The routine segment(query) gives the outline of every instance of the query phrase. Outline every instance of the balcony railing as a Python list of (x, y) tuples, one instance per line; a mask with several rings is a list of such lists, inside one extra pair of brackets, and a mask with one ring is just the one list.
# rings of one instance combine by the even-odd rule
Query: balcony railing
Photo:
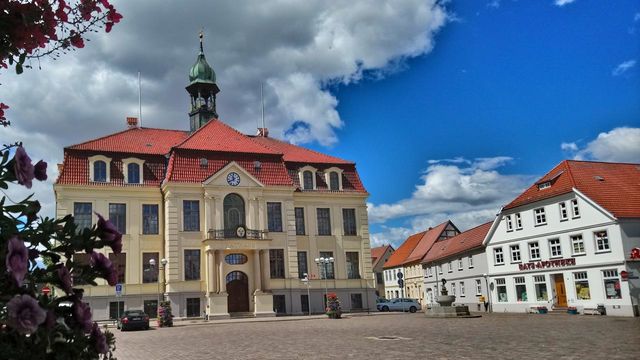
[(244, 229), (244, 232), (236, 229), (225, 229), (221, 230), (213, 229), (208, 230), (208, 239), (215, 240), (241, 239), (256, 240), (263, 240), (267, 238), (268, 231), (248, 229)]

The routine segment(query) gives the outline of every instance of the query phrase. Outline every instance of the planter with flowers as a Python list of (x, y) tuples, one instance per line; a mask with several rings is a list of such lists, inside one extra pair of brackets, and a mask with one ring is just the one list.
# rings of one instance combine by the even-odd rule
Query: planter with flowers
[(539, 314), (547, 314), (548, 312), (548, 308), (545, 306), (538, 306), (537, 309)]
[(567, 313), (573, 315), (577, 315), (578, 313), (578, 311), (576, 307), (572, 306), (567, 308)]
[(342, 312), (340, 302), (336, 294), (334, 293), (331, 293), (327, 294), (327, 304), (326, 313), (329, 318), (334, 319), (340, 319), (341, 317)]

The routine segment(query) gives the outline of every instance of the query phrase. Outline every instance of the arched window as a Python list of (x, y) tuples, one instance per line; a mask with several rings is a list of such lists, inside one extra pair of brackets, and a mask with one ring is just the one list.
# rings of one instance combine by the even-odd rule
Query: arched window
[(339, 176), (337, 172), (333, 171), (334, 172), (330, 172), (329, 176), (329, 180), (330, 184), (329, 183), (330, 189), (331, 190), (339, 190)]
[(130, 183), (134, 184), (136, 183), (140, 183), (140, 165), (136, 163), (129, 163), (127, 166), (127, 178), (128, 176), (127, 182)]
[(225, 237), (236, 237), (236, 231), (237, 227), (241, 225), (245, 226), (245, 207), (244, 200), (237, 194), (233, 193), (227, 195), (224, 199), (223, 205), (224, 211), (224, 229)]
[(313, 190), (313, 174), (312, 172), (307, 170), (303, 172), (303, 189), (308, 190)]
[(233, 281), (238, 280), (243, 282), (247, 282), (248, 280), (247, 275), (240, 271), (234, 271), (227, 274), (226, 279), (226, 283), (229, 283)]
[(93, 180), (97, 182), (105, 182), (107, 181), (107, 177), (106, 164), (104, 161), (100, 160), (94, 162), (93, 175)]
[(225, 260), (227, 264), (234, 265), (239, 265), (247, 263), (248, 259), (246, 255), (239, 253), (233, 253), (225, 256)]

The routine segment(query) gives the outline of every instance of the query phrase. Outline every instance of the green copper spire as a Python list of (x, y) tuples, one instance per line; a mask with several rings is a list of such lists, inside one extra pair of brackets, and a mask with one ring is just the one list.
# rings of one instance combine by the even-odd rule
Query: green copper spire
[(198, 82), (207, 83), (215, 83), (216, 79), (215, 73), (213, 69), (207, 62), (204, 54), (203, 47), (203, 34), (204, 33), (200, 32), (200, 51), (197, 58), (195, 64), (191, 67), (189, 75), (189, 79), (190, 83)]
[(216, 77), (212, 68), (206, 61), (203, 49), (203, 32), (201, 31), (199, 36), (200, 38), (200, 50), (196, 62), (191, 68), (189, 74), (189, 83), (186, 89), (190, 96), (190, 109), (189, 113), (190, 123), (190, 128), (192, 132), (196, 131), (205, 124), (213, 119), (217, 119), (218, 115), (216, 111), (216, 95), (220, 90), (216, 83)]

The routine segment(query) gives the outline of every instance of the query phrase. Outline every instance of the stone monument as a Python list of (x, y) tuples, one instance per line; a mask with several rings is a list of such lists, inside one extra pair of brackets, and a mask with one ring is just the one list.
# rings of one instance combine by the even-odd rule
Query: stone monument
[(452, 306), (453, 303), (456, 297), (453, 295), (449, 295), (445, 286), (447, 282), (443, 277), (442, 282), (442, 287), (441, 294), (436, 301), (440, 306), (433, 306), (425, 311), (425, 317), (450, 318), (471, 318), (480, 317), (480, 315), (471, 315), (467, 306)]

